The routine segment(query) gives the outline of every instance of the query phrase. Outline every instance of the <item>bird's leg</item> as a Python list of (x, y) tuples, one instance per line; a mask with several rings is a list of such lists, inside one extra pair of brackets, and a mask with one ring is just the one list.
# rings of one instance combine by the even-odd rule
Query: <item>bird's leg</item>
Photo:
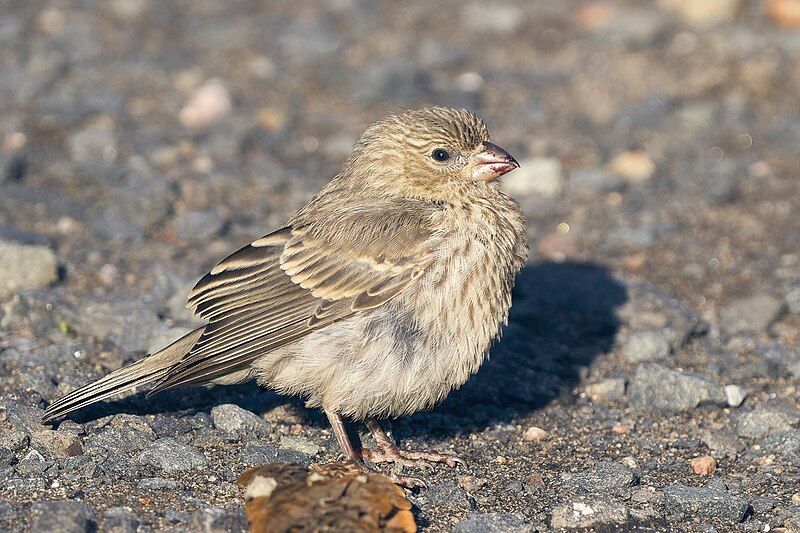
[(341, 416), (333, 411), (325, 410), (325, 413), (331, 425), (336, 438), (344, 455), (344, 460), (349, 461), (360, 462), (360, 458), (353, 447), (348, 435)]
[[(362, 471), (367, 474), (385, 474), (366, 465), (354, 449), (348, 435), (341, 416), (337, 413), (326, 409), (325, 413), (332, 427), (335, 436), (343, 452), (345, 460), (354, 464)], [(391, 474), (386, 476), (394, 483), (408, 488), (425, 487), (424, 482), (416, 478)]]
[(365, 423), (371, 432), (379, 450), (373, 451), (362, 449), (361, 453), (363, 457), (375, 463), (390, 462), (405, 466), (430, 468), (429, 462), (443, 463), (453, 467), (464, 463), (461, 459), (452, 455), (426, 451), (410, 451), (398, 449), (374, 418), (366, 418)]

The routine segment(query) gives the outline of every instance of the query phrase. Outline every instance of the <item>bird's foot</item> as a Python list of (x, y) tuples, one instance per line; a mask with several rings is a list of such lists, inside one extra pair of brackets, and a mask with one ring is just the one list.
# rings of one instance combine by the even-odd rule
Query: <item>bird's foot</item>
[(374, 451), (365, 449), (361, 450), (362, 457), (374, 463), (392, 463), (401, 465), (407, 467), (412, 467), (432, 469), (431, 463), (442, 463), (454, 468), (460, 464), (464, 464), (463, 460), (453, 455), (427, 451), (414, 451), (402, 450), (393, 446), (391, 448), (387, 447), (382, 448), (378, 451)]
[(381, 475), (387, 477), (392, 482), (400, 486), (411, 489), (418, 488), (427, 488), (427, 485), (421, 479), (409, 476), (398, 475), (393, 473), (388, 474), (368, 466), (360, 460), (356, 460), (352, 462), (364, 473), (368, 475)]

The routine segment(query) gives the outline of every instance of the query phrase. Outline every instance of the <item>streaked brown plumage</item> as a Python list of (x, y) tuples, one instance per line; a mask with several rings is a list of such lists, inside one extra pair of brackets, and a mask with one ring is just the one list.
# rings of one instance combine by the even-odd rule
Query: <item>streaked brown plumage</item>
[(270, 533), (308, 531), (341, 531), (411, 533), (417, 531), (410, 503), (402, 490), (384, 476), (378, 474), (366, 475), (353, 463), (330, 463), (323, 465), (314, 465), (310, 471), (298, 465), (284, 464), (269, 464), (250, 469), (240, 476), (237, 482), (246, 492), (246, 509), (250, 533)]
[(485, 124), (469, 111), (443, 108), (404, 111), (371, 125), (360, 138), (338, 176), (281, 228), (228, 256), (199, 281), (189, 295), (188, 306), (209, 323), (161, 351), (62, 398), (48, 408), (45, 418), (49, 420), (146, 382), (156, 382), (151, 393), (182, 385), (212, 383), (236, 383), (251, 379), (280, 392), (304, 396), (309, 406), (325, 409), (348, 459), (358, 459), (343, 429), (342, 416), (368, 422), (381, 451), (364, 453), (365, 457), (414, 465), (425, 459), (455, 463), (448, 455), (400, 452), (382, 432), (375, 418), (395, 417), (429, 408), (467, 380), (479, 367), (507, 317), (514, 278), (528, 255), (523, 220), (516, 202), (502, 192), (496, 179), (519, 165), (510, 155), (490, 142)]

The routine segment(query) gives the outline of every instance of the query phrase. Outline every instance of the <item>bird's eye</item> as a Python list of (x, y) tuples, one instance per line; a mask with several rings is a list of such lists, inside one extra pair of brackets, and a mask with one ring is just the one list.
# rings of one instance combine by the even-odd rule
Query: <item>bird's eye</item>
[(430, 156), (435, 160), (441, 162), (447, 161), (450, 157), (450, 153), (446, 150), (440, 148), (434, 150)]

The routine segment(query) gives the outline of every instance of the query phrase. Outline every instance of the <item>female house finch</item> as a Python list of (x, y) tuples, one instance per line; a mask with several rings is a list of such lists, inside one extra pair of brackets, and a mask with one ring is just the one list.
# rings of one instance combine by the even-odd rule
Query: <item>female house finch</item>
[[(491, 142), (484, 122), (467, 110), (430, 108), (394, 114), (366, 128), (337, 177), (282, 227), (231, 254), (204, 276), (189, 293), (188, 306), (207, 323), (165, 348), (72, 393), (48, 406), (44, 420), (51, 420), (108, 397), (149, 382), (156, 382), (150, 394), (181, 385), (238, 383), (251, 379), (280, 393), (304, 396), (309, 407), (323, 408), (346, 457), (366, 469), (362, 459), (419, 466), (422, 461), (438, 461), (454, 466), (458, 460), (450, 455), (399, 450), (379, 427), (378, 418), (398, 417), (431, 407), (475, 373), (508, 315), (515, 276), (527, 258), (523, 217), (516, 202), (500, 190), (497, 178), (519, 166), (512, 156)], [(355, 451), (345, 431), (342, 417), (365, 422), (374, 435), (379, 451)], [(421, 483), (414, 478), (394, 477), (407, 486)]]

